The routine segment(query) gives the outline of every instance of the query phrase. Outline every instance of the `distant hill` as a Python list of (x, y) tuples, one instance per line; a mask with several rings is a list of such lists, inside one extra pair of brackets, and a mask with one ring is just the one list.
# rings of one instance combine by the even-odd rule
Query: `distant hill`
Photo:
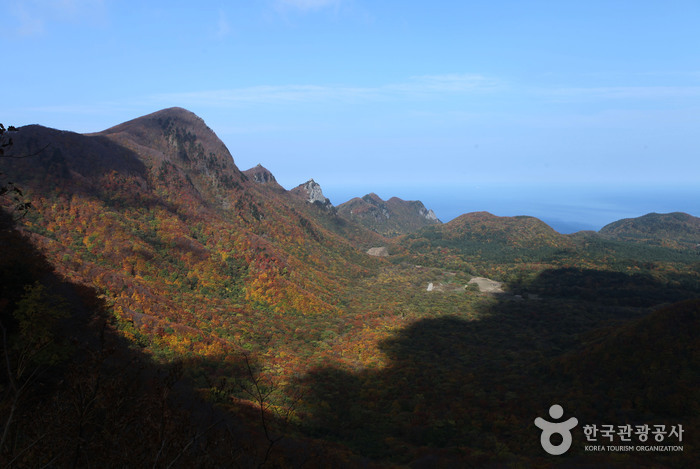
[(547, 262), (563, 253), (575, 248), (575, 243), (569, 236), (560, 234), (539, 219), (527, 216), (507, 217), (499, 217), (486, 212), (475, 212), (462, 215), (444, 224), (425, 227), (399, 240), (400, 246), (413, 256), (416, 263), (424, 263), (429, 260), (431, 264), (454, 269), (461, 262), (467, 262), (472, 265), (479, 265), (481, 269), (489, 269), (494, 263)]
[(514, 246), (528, 247), (566, 244), (567, 238), (556, 231), (542, 221), (534, 217), (527, 216), (501, 217), (493, 215), (487, 212), (472, 212), (460, 216), (444, 225), (444, 231), (448, 236), (460, 238), (465, 237), (490, 243), (496, 242)]
[(638, 242), (667, 247), (695, 248), (700, 245), (700, 218), (681, 212), (676, 212), (665, 214), (652, 213), (639, 217), (620, 220), (604, 226), (599, 232), (604, 237), (616, 240)]
[(422, 227), (441, 223), (432, 210), (427, 210), (421, 201), (405, 201), (397, 197), (393, 197), (387, 201), (382, 200), (378, 195), (371, 193), (361, 198), (354, 198), (342, 204), (337, 207), (339, 215), (347, 219), (356, 221), (366, 227), (385, 236), (392, 237), (414, 231)]

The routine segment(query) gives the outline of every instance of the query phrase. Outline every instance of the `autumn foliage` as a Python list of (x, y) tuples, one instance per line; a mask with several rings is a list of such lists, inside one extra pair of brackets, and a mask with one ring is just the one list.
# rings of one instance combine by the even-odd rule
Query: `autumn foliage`
[[(532, 217), (503, 218), (480, 212), (389, 239), (271, 185), (260, 184), (239, 171), (225, 147), (200, 119), (178, 108), (149, 115), (93, 135), (78, 135), (35, 126), (19, 129), (12, 150), (30, 154), (50, 144), (33, 158), (2, 162), (2, 168), (31, 200), (31, 209), (15, 223), (10, 216), (2, 230), (0, 265), (4, 276), (0, 299), (7, 369), (3, 371), (3, 437), (0, 453), (11, 467), (52, 464), (82, 466), (109, 453), (120, 466), (144, 459), (153, 467), (187, 466), (199, 457), (205, 466), (233, 460), (238, 467), (356, 465), (366, 457), (382, 465), (421, 462), (430, 465), (540, 464), (543, 458), (531, 421), (554, 401), (565, 400), (580, 416), (614, 418), (617, 410), (633, 421), (697, 423), (697, 416), (678, 412), (682, 406), (697, 407), (697, 342), (692, 333), (649, 335), (650, 329), (696, 331), (700, 276), (698, 250), (678, 244), (637, 244), (590, 234), (562, 235)], [(620, 368), (646, 366), (642, 359), (626, 361), (635, 340), (667, 353), (677, 376), (663, 375), (661, 362), (649, 357), (659, 373), (629, 377), (629, 389), (613, 385)], [(506, 294), (492, 295), (466, 286), (474, 275), (502, 281)], [(649, 462), (639, 455), (623, 455), (608, 464), (625, 467)], [(367, 248), (387, 245), (389, 258), (368, 257)], [(675, 465), (686, 455), (659, 455), (655, 463)], [(117, 456), (119, 442), (131, 445), (133, 457)], [(592, 376), (591, 394), (573, 391)], [(674, 403), (666, 405), (657, 393), (667, 389)], [(599, 460), (576, 449), (570, 457)], [(439, 291), (426, 291), (429, 282), (445, 286)], [(52, 444), (61, 449), (41, 455)]]

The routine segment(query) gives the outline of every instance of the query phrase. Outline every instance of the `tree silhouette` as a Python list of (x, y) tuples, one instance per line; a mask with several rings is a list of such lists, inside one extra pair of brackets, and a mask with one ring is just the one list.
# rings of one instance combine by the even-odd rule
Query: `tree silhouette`
[[(8, 198), (11, 202), (15, 211), (24, 215), (31, 206), (30, 202), (24, 200), (23, 194), (20, 188), (15, 185), (12, 181), (7, 180), (6, 175), (0, 170), (0, 198)], [(6, 127), (0, 122), (0, 158), (24, 158), (36, 155), (48, 147), (48, 145), (33, 154), (21, 155), (13, 155), (9, 153), (13, 143), (12, 136), (7, 134), (18, 131), (14, 126)]]

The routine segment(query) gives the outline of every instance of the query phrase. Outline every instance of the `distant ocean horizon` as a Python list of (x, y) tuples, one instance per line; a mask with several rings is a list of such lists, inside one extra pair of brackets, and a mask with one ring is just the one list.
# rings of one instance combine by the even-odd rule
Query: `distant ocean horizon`
[(445, 223), (465, 213), (484, 211), (500, 216), (533, 216), (543, 221), (560, 233), (571, 233), (584, 230), (598, 231), (604, 226), (620, 219), (637, 217), (650, 213), (684, 212), (700, 217), (700, 187), (685, 185), (644, 186), (640, 185), (547, 185), (467, 184), (455, 185), (409, 187), (396, 185), (358, 193), (357, 188), (343, 187), (323, 187), (324, 192), (334, 205), (338, 205), (354, 197), (360, 197), (369, 192), (376, 192), (384, 201), (394, 196), (407, 200), (420, 200), (428, 209), (432, 209), (440, 220)]

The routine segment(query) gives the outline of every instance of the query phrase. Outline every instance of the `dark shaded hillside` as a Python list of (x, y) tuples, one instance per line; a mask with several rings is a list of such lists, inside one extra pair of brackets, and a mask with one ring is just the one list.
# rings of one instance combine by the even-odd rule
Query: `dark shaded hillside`
[(663, 277), (646, 272), (630, 273), (589, 269), (568, 268), (546, 269), (539, 273), (535, 280), (520, 286), (517, 291), (552, 297), (576, 298), (605, 305), (626, 305), (640, 307), (647, 307), (667, 303), (672, 303), (700, 296), (700, 279), (693, 275), (672, 275), (660, 282)]
[(607, 225), (601, 229), (599, 233), (609, 239), (650, 244), (659, 246), (685, 248), (698, 248), (700, 244), (700, 218), (679, 212), (665, 214), (651, 213), (640, 217), (620, 220)]
[(426, 209), (421, 201), (405, 201), (396, 197), (385, 201), (375, 194), (371, 193), (361, 198), (355, 198), (342, 204), (337, 207), (339, 215), (345, 218), (356, 222), (384, 236), (393, 237), (415, 231), (422, 227), (441, 223), (431, 210)]
[[(595, 299), (587, 300), (560, 290), (551, 296), (519, 301), (503, 297), (482, 303), (475, 317), (464, 311), (407, 324), (379, 345), (388, 360), (384, 368), (355, 371), (334, 367), (321, 367), (308, 374), (308, 423), (317, 435), (325, 435), (367, 455), (415, 467), (690, 467), (698, 460), (690, 430), (697, 427), (698, 378), (698, 300), (675, 304), (646, 316), (648, 310), (638, 307), (634, 295), (621, 294), (618, 302), (601, 308)], [(586, 453), (583, 423), (612, 424), (682, 424), (686, 429), (684, 453)], [(539, 431), (532, 423), (537, 416), (545, 416), (552, 403), (559, 403), (582, 423), (574, 430), (574, 445), (566, 455), (554, 458), (545, 454), (539, 443)], [(629, 276), (620, 280), (642, 294), (648, 290), (664, 292), (669, 285)], [(566, 283), (569, 272), (552, 271), (533, 282), (542, 286)], [(585, 280), (606, 277), (606, 272), (582, 273), (583, 284), (595, 292), (596, 285)]]
[(240, 401), (223, 409), (198, 389), (203, 371), (213, 380), (218, 376), (244, 381), (253, 379), (240, 354), (225, 354), (207, 359), (190, 357), (159, 363), (146, 347), (148, 339), (131, 328), (138, 340), (132, 341), (117, 325), (104, 299), (93, 289), (61, 279), (53, 272), (49, 263), (27, 238), (13, 228), (11, 216), (0, 209), (0, 324), (2, 347), (2, 366), (0, 370), (0, 460), (5, 468), (46, 467), (238, 467), (242, 468), (277, 467), (323, 467), (329, 463), (337, 467), (356, 467), (360, 463), (345, 451), (310, 440), (291, 437), (275, 412), (259, 414)]
[[(94, 290), (62, 280), (55, 276), (45, 259), (26, 239), (6, 225), (5, 214), (1, 212), (3, 225), (0, 234), (0, 322), (3, 332), (0, 414), (3, 432), (0, 447), (0, 459), (5, 467), (38, 467), (141, 466), (164, 467), (179, 460), (184, 464), (195, 461), (234, 458), (253, 463), (255, 456), (251, 453), (243, 455), (240, 448), (215, 455), (210, 446), (209, 454), (197, 445), (184, 449), (192, 438), (206, 432), (211, 444), (225, 435), (227, 427), (232, 430), (241, 424), (229, 420), (226, 424), (208, 404), (193, 398), (192, 389), (183, 388), (182, 367), (175, 364), (159, 365), (134, 348), (112, 327), (103, 302)], [(190, 400), (187, 408), (174, 401), (182, 398)], [(218, 428), (206, 428), (218, 420)], [(195, 417), (194, 406), (201, 417)]]
[(33, 155), (29, 158), (2, 160), (3, 168), (15, 181), (24, 183), (26, 189), (39, 187), (44, 191), (68, 190), (72, 192), (97, 192), (100, 188), (99, 180), (111, 173), (130, 180), (134, 185), (134, 191), (140, 190), (145, 186), (148, 175), (148, 170), (142, 159), (135, 153), (103, 136), (88, 137), (76, 133), (52, 129), (36, 125), (22, 127), (13, 137), (13, 144), (8, 156)]
[[(610, 239), (594, 232), (563, 236), (535, 218), (474, 213), (391, 239), (339, 215), (313, 179), (287, 192), (262, 165), (242, 173), (215, 134), (193, 113), (173, 107), (94, 134), (83, 135), (31, 126), (13, 132), (13, 150), (32, 157), (0, 160), (0, 169), (23, 191), (32, 208), (15, 215), (16, 227), (0, 228), (0, 319), (8, 332), (3, 351), (11, 366), (23, 362), (20, 343), (34, 345), (43, 371), (19, 406), (10, 373), (0, 371), (2, 422), (29, 422), (25, 425), (7, 425), (0, 451), (15, 467), (100, 465), (110, 457), (114, 465), (241, 467), (366, 467), (408, 464), (414, 467), (524, 466), (675, 466), (692, 456), (651, 454), (595, 455), (578, 448), (554, 462), (543, 455), (534, 421), (555, 401), (578, 418), (617, 424), (616, 412), (631, 421), (697, 426), (692, 416), (679, 416), (677, 410), (687, 405), (697, 373), (678, 357), (696, 354), (693, 300), (700, 297), (700, 251)], [(624, 356), (637, 341), (658, 357), (640, 353), (624, 371)], [(472, 285), (475, 275), (504, 283), (484, 292), (479, 283)], [(391, 198), (384, 206), (396, 203), (411, 212), (423, 206)], [(368, 256), (366, 249), (386, 246), (386, 258)], [(660, 395), (672, 394), (674, 405), (663, 407)], [(636, 387), (623, 396), (625, 381)], [(664, 360), (677, 360), (662, 370)]]
[[(687, 428), (696, 428), (700, 418), (700, 315), (700, 300), (695, 299), (676, 303), (659, 309), (644, 317), (619, 326), (600, 329), (585, 335), (577, 349), (562, 356), (552, 365), (553, 369), (564, 370), (562, 381), (570, 381), (574, 385), (567, 385), (574, 395), (587, 405), (590, 420), (614, 416), (641, 423), (655, 415), (663, 416), (667, 420), (687, 420), (694, 423)], [(689, 446), (688, 451), (698, 450), (698, 438), (689, 434), (685, 441)], [(599, 402), (591, 397), (597, 395), (609, 396), (610, 401)]]

